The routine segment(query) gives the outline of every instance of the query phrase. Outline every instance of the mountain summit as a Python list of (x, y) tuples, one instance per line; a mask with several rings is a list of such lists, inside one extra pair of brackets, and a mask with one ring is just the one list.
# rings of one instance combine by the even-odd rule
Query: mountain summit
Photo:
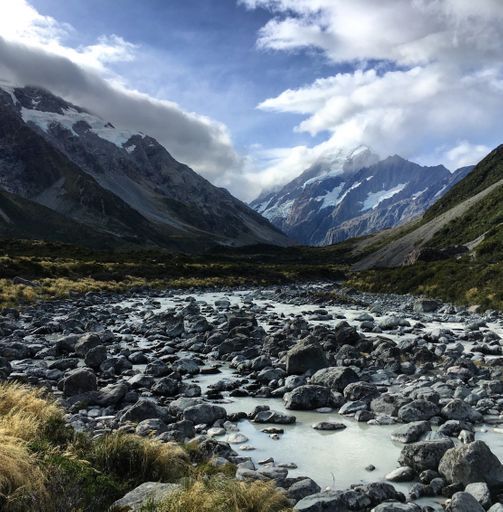
[(317, 164), (307, 170), (280, 190), (255, 200), (250, 205), (288, 235), (302, 243), (312, 245), (327, 245), (399, 225), (422, 213), (470, 171), (471, 167), (461, 169), (451, 174), (444, 166), (424, 167), (394, 155), (380, 161), (376, 154), (363, 145), (347, 153), (340, 153), (338, 158)]
[[(121, 130), (97, 116), (42, 89), (34, 87), (14, 87), (0, 84), (0, 200), (9, 201), (11, 212), (15, 203), (25, 226), (30, 224), (27, 212), (39, 212), (49, 208), (55, 215), (49, 216), (58, 229), (44, 225), (42, 231), (46, 234), (52, 231), (52, 238), (67, 241), (73, 226), (88, 234), (90, 227), (98, 238), (103, 237), (109, 245), (126, 244), (149, 245), (183, 249), (219, 244), (228, 245), (243, 245), (256, 243), (287, 244), (288, 240), (279, 230), (225, 190), (214, 186), (187, 166), (175, 160), (164, 147), (148, 135)], [(16, 232), (16, 217), (9, 217), (5, 212), (0, 217), (0, 232), (10, 236), (37, 237), (36, 230)], [(32, 228), (45, 220), (34, 213)], [(80, 242), (91, 243), (89, 238)]]

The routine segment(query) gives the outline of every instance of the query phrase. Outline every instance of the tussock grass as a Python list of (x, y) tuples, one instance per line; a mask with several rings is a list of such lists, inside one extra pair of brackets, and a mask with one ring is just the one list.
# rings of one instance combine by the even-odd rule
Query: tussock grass
[(47, 437), (53, 437), (60, 434), (64, 428), (63, 411), (54, 401), (45, 396), (44, 390), (37, 388), (33, 388), (17, 383), (8, 383), (2, 382), (0, 386), (0, 435), (20, 439), (27, 442), (37, 442)]
[(92, 465), (102, 472), (137, 485), (146, 481), (153, 481), (174, 482), (187, 475), (190, 469), (188, 456), (180, 446), (174, 443), (163, 443), (157, 440), (144, 438), (136, 435), (119, 432), (108, 434), (96, 440), (92, 444), (83, 454)]
[(39, 499), (45, 497), (46, 492), (45, 485), (45, 478), (43, 473), (37, 465), (34, 455), (30, 452), (25, 442), (18, 438), (0, 434), (0, 510), (9, 510), (9, 507), (19, 499), (27, 495), (36, 495)]
[(284, 493), (279, 490), (271, 482), (254, 482), (248, 483), (234, 480), (220, 475), (206, 479), (200, 479), (190, 482), (185, 488), (172, 494), (163, 502), (154, 507), (150, 505), (150, 509), (145, 506), (145, 511), (160, 512), (287, 512), (291, 510), (289, 503)]

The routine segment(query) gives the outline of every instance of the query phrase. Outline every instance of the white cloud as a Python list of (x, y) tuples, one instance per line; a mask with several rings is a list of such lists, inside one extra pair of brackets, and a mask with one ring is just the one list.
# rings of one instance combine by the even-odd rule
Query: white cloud
[(142, 131), (153, 136), (170, 151), (175, 158), (186, 163), (214, 182), (234, 185), (233, 176), (239, 177), (243, 163), (242, 158), (234, 150), (229, 132), (224, 125), (205, 116), (185, 111), (173, 102), (157, 99), (128, 87), (126, 79), (113, 71), (112, 64), (118, 62), (134, 61), (141, 49), (117, 35), (103, 35), (95, 43), (74, 47), (64, 42), (76, 33), (71, 26), (59, 22), (51, 17), (42, 15), (25, 0), (10, 0), (0, 4), (0, 77), (21, 85), (35, 85), (44, 87), (72, 102), (94, 112), (118, 126), (128, 129)]
[[(260, 109), (276, 112), (290, 112), (305, 116), (295, 129), (312, 135), (328, 133), (326, 142), (302, 151), (308, 158), (299, 159), (296, 175), (304, 169), (299, 166), (335, 148), (368, 143), (380, 154), (399, 153), (405, 157), (423, 159), (437, 157), (450, 168), (475, 162), (483, 156), (487, 148), (497, 144), (503, 132), (503, 117), (500, 112), (503, 96), (503, 3), (499, 0), (372, 0), (240, 0), (249, 8), (263, 7), (270, 10), (272, 18), (258, 33), (258, 47), (281, 51), (300, 51), (307, 48), (319, 50), (334, 64), (346, 62), (352, 63), (356, 71), (321, 78), (303, 87), (287, 90), (258, 104)], [(282, 162), (275, 162), (271, 168), (282, 168)]]

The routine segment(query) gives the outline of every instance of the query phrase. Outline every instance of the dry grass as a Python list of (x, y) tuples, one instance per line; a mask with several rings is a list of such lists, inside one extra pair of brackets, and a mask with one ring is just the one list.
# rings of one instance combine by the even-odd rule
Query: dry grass
[(172, 443), (165, 443), (152, 439), (146, 439), (137, 435), (122, 433), (113, 433), (96, 440), (84, 455), (91, 463), (95, 467), (104, 473), (138, 484), (147, 481), (154, 481), (173, 482), (189, 474), (189, 462), (187, 454), (179, 445)]
[(34, 442), (47, 435), (53, 435), (55, 431), (63, 422), (63, 412), (61, 408), (44, 395), (44, 390), (37, 388), (33, 388), (17, 383), (0, 383), (0, 435), (21, 439), (28, 442)]
[(221, 476), (215, 476), (207, 480), (199, 479), (189, 484), (186, 489), (181, 490), (169, 496), (165, 501), (153, 508), (154, 512), (286, 512), (291, 510), (286, 496), (271, 483), (267, 482), (258, 482), (245, 483)]

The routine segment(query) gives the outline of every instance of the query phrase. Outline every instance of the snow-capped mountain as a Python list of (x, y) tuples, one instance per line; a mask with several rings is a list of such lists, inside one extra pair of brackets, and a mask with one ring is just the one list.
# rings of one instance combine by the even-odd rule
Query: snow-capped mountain
[(442, 166), (424, 167), (404, 159), (396, 155), (381, 161), (368, 147), (361, 146), (347, 154), (341, 153), (332, 161), (319, 163), (307, 170), (280, 190), (270, 194), (264, 194), (251, 203), (252, 207), (284, 232), (301, 243), (313, 245), (329, 245), (352, 237), (364, 235), (401, 224), (422, 213), (473, 168), (464, 168), (452, 173)]
[[(94, 228), (97, 233), (106, 234), (112, 241), (184, 248), (189, 246), (214, 244), (237, 245), (256, 243), (286, 244), (289, 240), (265, 219), (223, 189), (214, 186), (185, 165), (178, 162), (154, 139), (140, 132), (136, 133), (122, 130), (77, 106), (73, 105), (43, 89), (32, 87), (15, 87), (0, 82), (0, 191), (8, 192), (0, 197), (12, 199), (18, 197), (57, 212), (64, 219)], [(0, 214), (0, 235), (2, 220), (5, 226), (7, 222)]]

